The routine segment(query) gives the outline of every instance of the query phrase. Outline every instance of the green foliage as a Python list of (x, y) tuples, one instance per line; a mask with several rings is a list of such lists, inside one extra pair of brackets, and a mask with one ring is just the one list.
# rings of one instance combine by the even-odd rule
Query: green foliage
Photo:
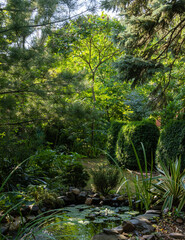
[(94, 190), (101, 193), (105, 196), (119, 184), (120, 180), (120, 173), (118, 168), (112, 166), (106, 165), (100, 165), (97, 170), (93, 169), (92, 168), (91, 173), (93, 181), (93, 186)]
[[(118, 135), (118, 137), (116, 149), (116, 156), (118, 161), (120, 165), (124, 166), (126, 168), (134, 170), (139, 169), (135, 155), (134, 150), (133, 152), (132, 142), (137, 151), (137, 153), (140, 160), (140, 163), (143, 170), (145, 166), (145, 164), (142, 146), (141, 147), (141, 142), (143, 143), (145, 150), (146, 154), (146, 158), (148, 162), (148, 166), (150, 166), (152, 158), (153, 159), (155, 159), (155, 153), (158, 141), (159, 135), (159, 131), (155, 124), (150, 121), (146, 120), (142, 120), (144, 121), (132, 122), (127, 124), (122, 127)], [(154, 164), (155, 166), (155, 162), (154, 160)]]
[[(142, 169), (141, 162), (139, 158), (136, 149), (132, 142), (132, 145), (135, 155), (139, 169), (139, 170), (141, 174), (141, 178), (138, 177), (138, 175), (135, 176), (133, 180), (135, 188), (135, 192), (136, 202), (140, 205), (140, 209), (143, 210), (143, 205), (144, 207), (144, 209), (147, 210), (149, 209), (153, 199), (153, 197), (150, 191), (152, 184), (153, 165), (153, 156), (151, 157), (151, 161), (149, 166), (148, 168), (148, 163), (146, 154), (145, 149), (143, 143), (141, 143), (142, 148), (144, 157), (144, 169)], [(150, 173), (148, 173), (148, 169), (150, 169)]]
[(159, 161), (163, 161), (166, 166), (168, 166), (170, 161), (175, 161), (177, 157), (181, 156), (182, 161), (181, 166), (183, 170), (185, 167), (185, 121), (183, 120), (172, 120), (171, 122), (164, 127), (161, 133), (158, 146), (157, 149), (157, 158)]
[(124, 124), (126, 124), (122, 121), (113, 121), (111, 124), (110, 128), (108, 129), (107, 138), (106, 151), (107, 149), (107, 157), (108, 161), (112, 164), (114, 164), (113, 158), (115, 161), (116, 159), (116, 145), (118, 134), (120, 130), (123, 125)]
[(44, 149), (44, 150), (37, 151), (35, 155), (31, 156), (30, 159), (29, 163), (27, 166), (27, 172), (31, 175), (37, 177), (37, 180), (44, 180), (50, 185), (52, 181), (57, 181), (58, 185), (62, 184), (62, 186), (64, 185), (70, 187), (68, 186), (81, 187), (85, 187), (86, 184), (89, 178), (88, 174), (84, 169), (83, 165), (81, 164), (80, 160), (83, 156), (77, 153), (72, 153), (69, 155), (63, 153), (59, 153), (55, 150), (48, 149)]
[(74, 153), (73, 154), (64, 156), (64, 163), (62, 169), (61, 178), (61, 182), (66, 186), (70, 186), (82, 188), (86, 186), (87, 182), (89, 179), (89, 175), (87, 171), (84, 168), (82, 164), (79, 160), (82, 156), (78, 154)]
[(171, 211), (172, 207), (177, 207), (177, 210), (179, 213), (184, 206), (185, 204), (185, 182), (184, 184), (185, 176), (185, 170), (181, 171), (181, 162), (180, 158), (175, 160), (177, 161), (170, 161), (169, 166), (165, 166), (164, 162), (160, 160), (160, 166), (158, 169), (158, 171), (160, 175), (154, 178), (158, 182), (153, 184), (154, 188), (153, 187), (152, 192), (156, 197), (157, 195), (158, 199), (157, 203), (162, 202), (163, 204), (163, 210), (167, 208)]
[(36, 177), (54, 177), (57, 173), (57, 168), (62, 165), (62, 161), (61, 163), (62, 158), (61, 158), (60, 154), (57, 154), (56, 151), (49, 149), (42, 149), (44, 150), (39, 150), (34, 154), (36, 155), (31, 156), (29, 162), (27, 166), (27, 169), (28, 173)]
[(147, 60), (147, 61), (137, 57), (124, 55), (126, 56), (120, 58), (115, 64), (115, 68), (116, 67), (118, 71), (118, 76), (116, 77), (120, 80), (125, 81), (131, 81), (132, 83), (132, 87), (133, 89), (136, 85), (140, 86), (139, 85), (143, 84), (150, 79), (158, 72), (163, 71), (163, 65), (156, 62), (157, 61), (151, 60), (152, 61)]
[(35, 185), (29, 185), (28, 188), (28, 195), (32, 196), (37, 204), (39, 204), (40, 207), (46, 207), (48, 209), (55, 209), (59, 208), (64, 205), (64, 203), (62, 199), (60, 199), (58, 194), (53, 191), (47, 189), (45, 185), (33, 186)]
[(149, 106), (148, 105), (148, 98), (143, 94), (138, 91), (134, 90), (136, 91), (132, 91), (131, 93), (126, 96), (126, 100), (124, 102), (125, 105), (129, 107), (129, 109), (123, 114), (131, 121), (140, 121), (144, 119), (146, 119), (150, 116), (151, 112), (151, 110)]

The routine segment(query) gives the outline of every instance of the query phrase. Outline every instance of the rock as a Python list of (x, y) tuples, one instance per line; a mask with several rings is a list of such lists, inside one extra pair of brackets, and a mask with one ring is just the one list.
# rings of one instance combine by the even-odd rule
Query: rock
[(130, 222), (134, 225), (136, 230), (140, 232), (142, 232), (142, 234), (149, 234), (155, 231), (155, 229), (151, 224), (149, 220), (141, 218), (137, 218), (137, 217), (135, 218), (130, 220)]
[(123, 230), (122, 226), (119, 226), (112, 229), (113, 230), (114, 230), (118, 232), (120, 234), (124, 233), (123, 232)]
[(23, 217), (16, 217), (14, 220), (14, 222), (10, 224), (9, 229), (11, 231), (15, 231), (19, 229), (20, 225), (24, 224), (25, 222), (26, 224), (26, 219)]
[(118, 231), (114, 229), (109, 229), (105, 228), (104, 227), (103, 232), (110, 235), (111, 234), (118, 234)]
[(100, 203), (100, 198), (96, 197), (93, 197), (92, 199), (92, 203), (90, 204), (96, 205)]
[(86, 200), (87, 194), (87, 192), (83, 191), (82, 192), (81, 191), (77, 197), (77, 202), (80, 204), (84, 204)]
[(103, 204), (106, 205), (112, 205), (112, 199), (108, 198), (106, 198), (103, 200)]
[(184, 223), (184, 220), (182, 218), (178, 217), (176, 220), (177, 223), (182, 224)]
[(30, 206), (25, 206), (21, 208), (21, 213), (23, 217), (24, 215), (24, 217), (28, 215), (30, 212), (31, 211)]
[(169, 236), (170, 237), (173, 239), (185, 239), (185, 235), (180, 233), (170, 233)]
[(135, 226), (129, 221), (125, 221), (127, 222), (123, 222), (123, 227), (122, 225), (123, 232), (130, 233), (128, 232), (133, 232), (135, 230)]
[(30, 213), (36, 215), (38, 215), (39, 210), (39, 206), (35, 204), (31, 205), (29, 205)]
[(155, 218), (160, 217), (160, 215), (158, 214), (145, 214), (137, 216), (138, 219), (145, 220), (151, 220)]
[(154, 214), (161, 215), (161, 211), (159, 210), (148, 210), (144, 213), (147, 214)]
[(2, 225), (0, 229), (0, 233), (3, 235), (8, 233), (10, 225), (9, 222), (8, 224)]
[(148, 240), (155, 240), (155, 236), (153, 235), (143, 235), (143, 237), (141, 238)]
[(94, 240), (119, 240), (120, 239), (119, 236), (115, 235), (114, 234), (110, 235), (103, 233), (101, 233), (96, 235), (91, 239)]
[(91, 205), (92, 203), (92, 198), (87, 198), (85, 202), (86, 205)]
[(70, 201), (75, 201), (75, 194), (72, 192), (66, 192), (66, 196), (70, 199), (72, 200)]
[(80, 190), (77, 188), (75, 188), (71, 190), (73, 194), (74, 193), (75, 195), (79, 195), (80, 194)]
[(129, 221), (134, 225), (138, 225), (140, 222), (138, 219), (134, 218)]
[(100, 194), (98, 193), (96, 193), (92, 195), (92, 198), (100, 198)]
[(62, 197), (62, 198), (64, 201), (66, 205), (75, 204), (76, 202), (75, 194), (72, 192), (66, 192), (66, 196)]
[(127, 238), (129, 237), (124, 234), (120, 234), (119, 236), (118, 234), (118, 239), (121, 240), (122, 240), (129, 239)]
[(36, 218), (35, 217), (34, 215), (30, 215), (26, 217), (26, 220), (27, 222), (32, 221)]
[(124, 201), (124, 199), (125, 201), (124, 196), (118, 196), (117, 199), (119, 201)]

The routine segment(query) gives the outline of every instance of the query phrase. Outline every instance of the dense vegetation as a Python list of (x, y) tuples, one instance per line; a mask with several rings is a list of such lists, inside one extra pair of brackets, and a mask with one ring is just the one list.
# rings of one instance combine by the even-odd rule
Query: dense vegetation
[(139, 158), (141, 163), (141, 166), (144, 170), (145, 164), (143, 150), (141, 143), (143, 143), (147, 160), (149, 169), (151, 165), (151, 164), (155, 166), (155, 153), (158, 141), (159, 135), (159, 131), (157, 127), (153, 123), (149, 121), (144, 120), (142, 121), (134, 122), (134, 121), (128, 124), (124, 125), (123, 126), (120, 131), (118, 135), (117, 141), (115, 149), (116, 155), (117, 160), (120, 165), (132, 170), (136, 170), (139, 169), (133, 148), (133, 144), (136, 149)]
[[(155, 162), (155, 151), (160, 130), (161, 134), (158, 149), (158, 162), (165, 162), (173, 160), (170, 166), (174, 168), (173, 161), (180, 157), (184, 169), (185, 143), (184, 129), (185, 113), (185, 96), (184, 73), (185, 63), (184, 53), (185, 47), (184, 35), (185, 27), (185, 1), (151, 0), (153, 1), (125, 0), (80, 1), (74, 0), (5, 0), (0, 5), (0, 209), (5, 212), (20, 203), (41, 202), (38, 198), (48, 202), (53, 198), (56, 206), (61, 205), (57, 201), (58, 193), (63, 189), (74, 187), (84, 188), (89, 180), (89, 174), (84, 168), (83, 159), (97, 157), (104, 155), (108, 156), (108, 162), (113, 163), (116, 159), (126, 167), (132, 169), (147, 170), (145, 157), (150, 164), (152, 150)], [(147, 192), (148, 185), (143, 184), (145, 193), (144, 197), (136, 194), (142, 201), (147, 199), (144, 204), (148, 208), (151, 200)], [(108, 177), (111, 171), (106, 171), (93, 172)], [(105, 180), (108, 186), (110, 181), (120, 182), (116, 177), (116, 169), (114, 178)], [(110, 191), (109, 186), (103, 190), (105, 194)], [(146, 154), (143, 159), (142, 141)], [(176, 198), (183, 206), (185, 200)], [(139, 157), (135, 159), (134, 146)], [(158, 130), (154, 123), (158, 120)], [(138, 158), (140, 159), (141, 169), (138, 163)], [(180, 191), (184, 194), (182, 185)], [(8, 181), (4, 181), (8, 175)]]

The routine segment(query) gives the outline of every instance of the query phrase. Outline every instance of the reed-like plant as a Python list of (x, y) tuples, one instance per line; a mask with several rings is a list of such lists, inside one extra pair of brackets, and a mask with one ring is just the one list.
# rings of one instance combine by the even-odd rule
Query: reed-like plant
[(149, 165), (147, 161), (145, 149), (143, 143), (141, 143), (143, 151), (144, 161), (145, 164), (143, 165), (145, 166), (144, 171), (141, 166), (141, 161), (138, 156), (137, 152), (133, 143), (131, 143), (134, 151), (139, 169), (141, 176), (141, 178), (138, 177), (138, 175), (136, 175), (133, 181), (134, 181), (135, 189), (136, 201), (139, 202), (140, 202), (140, 208), (143, 209), (143, 206), (147, 211), (150, 207), (151, 203), (153, 199), (153, 196), (150, 191), (152, 186), (153, 172), (153, 154), (151, 154), (150, 171), (149, 173), (148, 170)]
[[(121, 190), (124, 185), (125, 189), (125, 190), (127, 194), (130, 208), (133, 208), (133, 199), (134, 197), (136, 201), (139, 208), (142, 209), (148, 210), (150, 207), (151, 203), (153, 199), (153, 196), (150, 191), (152, 186), (153, 168), (153, 155), (151, 154), (150, 172), (148, 172), (149, 166), (148, 165), (145, 149), (143, 143), (141, 143), (142, 149), (143, 149), (144, 163), (145, 169), (143, 170), (141, 166), (141, 161), (138, 156), (137, 152), (133, 143), (131, 142), (135, 155), (139, 169), (141, 176), (141, 178), (138, 177), (138, 175), (133, 175), (131, 179), (126, 178), (126, 177), (123, 172), (123, 170), (115, 159), (112, 159), (116, 166), (119, 170), (121, 174), (122, 178), (122, 182), (118, 188), (117, 193)], [(131, 181), (135, 188), (132, 192), (131, 191), (130, 185)], [(127, 169), (129, 173), (131, 171)]]
[(180, 159), (176, 159), (176, 161), (169, 161), (169, 167), (167, 167), (161, 160), (160, 163), (160, 167), (158, 168), (159, 176), (158, 176), (154, 178), (156, 182), (157, 183), (153, 183), (153, 186), (152, 193), (157, 196), (158, 200), (157, 203), (163, 202), (162, 210), (167, 209), (171, 210), (173, 206), (174, 207), (178, 207), (177, 208), (178, 213), (184, 207), (185, 203), (185, 168), (182, 172), (181, 165), (181, 159), (179, 158)]

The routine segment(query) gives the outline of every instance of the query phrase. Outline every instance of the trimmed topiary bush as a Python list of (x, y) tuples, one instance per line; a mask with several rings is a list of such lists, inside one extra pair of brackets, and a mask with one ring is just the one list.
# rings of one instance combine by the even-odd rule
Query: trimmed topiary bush
[(175, 161), (177, 157), (181, 157), (181, 165), (182, 171), (185, 167), (185, 121), (183, 120), (174, 120), (165, 126), (161, 133), (158, 146), (157, 149), (157, 161), (162, 160), (167, 167), (169, 165), (169, 161)]
[(116, 159), (116, 144), (118, 136), (118, 134), (121, 128), (125, 123), (122, 121), (113, 121), (108, 131), (107, 138), (107, 157), (108, 161), (112, 164), (114, 164), (113, 158), (115, 161)]
[(155, 154), (157, 146), (159, 135), (160, 135), (159, 130), (153, 122), (146, 120), (141, 121), (131, 122), (122, 127), (118, 135), (118, 138), (116, 146), (116, 156), (118, 163), (126, 168), (133, 170), (139, 170), (136, 157), (133, 148), (132, 143), (133, 143), (138, 155), (138, 156), (140, 160), (141, 166), (144, 170), (145, 163), (144, 160), (144, 156), (142, 147), (141, 142), (143, 143), (145, 149), (148, 166), (150, 166), (151, 160), (151, 155), (153, 158), (153, 162), (155, 165)]

